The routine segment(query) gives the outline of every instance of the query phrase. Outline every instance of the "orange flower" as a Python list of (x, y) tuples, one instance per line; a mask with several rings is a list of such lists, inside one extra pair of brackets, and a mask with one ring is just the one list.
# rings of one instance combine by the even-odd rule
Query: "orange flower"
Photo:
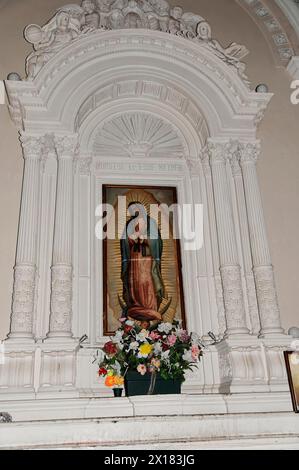
[(105, 380), (105, 386), (109, 387), (113, 387), (115, 384), (115, 377), (113, 376), (107, 376)]

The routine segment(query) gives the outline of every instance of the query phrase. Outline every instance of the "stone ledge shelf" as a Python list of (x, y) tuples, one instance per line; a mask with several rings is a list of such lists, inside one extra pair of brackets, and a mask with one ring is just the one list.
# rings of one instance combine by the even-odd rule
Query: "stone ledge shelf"
[(96, 419), (128, 417), (163, 416), (181, 416), (227, 414), (232, 413), (267, 413), (277, 409), (282, 412), (290, 412), (292, 408), (289, 392), (273, 392), (269, 393), (247, 393), (227, 395), (216, 394), (194, 395), (183, 394), (179, 395), (142, 396), (115, 398), (62, 398), (52, 399), (46, 398), (38, 400), (12, 400), (1, 403), (1, 411), (10, 413), (14, 422), (26, 422), (65, 419)]
[[(246, 441), (253, 438), (256, 446), (260, 440), (271, 439), (273, 444), (286, 443), (290, 442), (294, 444), (294, 439), (299, 435), (299, 422), (294, 413), (253, 413), (252, 414), (210, 415), (175, 416), (126, 418), (69, 420), (26, 422), (5, 424), (1, 425), (0, 448), (5, 449), (9, 448), (52, 447), (79, 445), (88, 446), (97, 446), (102, 445), (109, 448), (122, 444), (123, 445), (152, 444), (151, 450), (158, 444), (163, 445), (163, 450), (171, 441), (179, 448), (181, 443), (188, 443), (197, 442), (200, 449), (203, 442), (210, 441), (211, 447), (218, 448), (221, 439), (227, 443), (231, 440)], [(254, 439), (258, 434), (258, 439)], [(120, 403), (124, 401), (120, 399)]]

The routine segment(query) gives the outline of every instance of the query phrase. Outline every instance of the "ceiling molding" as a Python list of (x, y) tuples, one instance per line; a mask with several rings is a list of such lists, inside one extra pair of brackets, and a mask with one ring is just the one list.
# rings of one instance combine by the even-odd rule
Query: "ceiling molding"
[(298, 52), (298, 43), (296, 34), (292, 26), (278, 5), (272, 1), (266, 0), (235, 0), (251, 17), (260, 29), (268, 44), (272, 53), (276, 65), (286, 67), (292, 56)]

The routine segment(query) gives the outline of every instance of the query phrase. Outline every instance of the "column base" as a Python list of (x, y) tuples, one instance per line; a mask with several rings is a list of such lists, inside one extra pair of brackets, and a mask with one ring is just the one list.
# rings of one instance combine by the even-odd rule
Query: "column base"
[(283, 339), (287, 336), (283, 328), (276, 328), (278, 329), (262, 330), (261, 331), (258, 336), (260, 338), (279, 338)]
[(10, 344), (14, 343), (23, 344), (23, 343), (30, 344), (35, 344), (35, 339), (32, 334), (28, 334), (28, 336), (20, 333), (10, 333), (5, 340), (4, 340), (6, 344), (10, 343)]
[(227, 330), (224, 335), (224, 339), (232, 338), (236, 339), (240, 339), (248, 337), (248, 336), (252, 338), (252, 335), (250, 335), (248, 328), (243, 328), (245, 329)]
[(66, 335), (60, 334), (62, 335), (58, 335), (55, 333), (49, 333), (46, 338), (41, 341), (45, 344), (64, 344), (66, 343), (71, 344), (75, 344), (79, 342), (78, 338), (76, 338), (70, 335)]
[(273, 337), (261, 338), (251, 335), (236, 335), (227, 337), (219, 346), (219, 353), (221, 357), (220, 364), (220, 371), (221, 381), (226, 383), (230, 393), (265, 392), (288, 392), (288, 386), (285, 363), (283, 355), (283, 351), (289, 348), (291, 344), (291, 339), (289, 336), (280, 334)]

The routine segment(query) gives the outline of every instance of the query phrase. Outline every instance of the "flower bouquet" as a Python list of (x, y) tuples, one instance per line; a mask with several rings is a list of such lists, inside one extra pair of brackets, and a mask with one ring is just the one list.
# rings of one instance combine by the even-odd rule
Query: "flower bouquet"
[[(125, 383), (127, 396), (135, 394), (133, 390), (128, 390), (128, 378), (132, 376), (136, 378), (148, 378), (147, 394), (155, 393), (156, 380), (161, 381), (171, 381), (180, 385), (185, 379), (185, 372), (197, 367), (202, 352), (197, 334), (188, 334), (186, 330), (182, 328), (180, 322), (176, 320), (172, 323), (160, 323), (147, 328), (143, 328), (133, 321), (124, 319), (121, 326), (100, 351), (99, 366), (99, 375), (105, 377), (105, 385), (114, 388), (120, 388)], [(160, 392), (157, 393), (170, 393), (166, 391)]]

